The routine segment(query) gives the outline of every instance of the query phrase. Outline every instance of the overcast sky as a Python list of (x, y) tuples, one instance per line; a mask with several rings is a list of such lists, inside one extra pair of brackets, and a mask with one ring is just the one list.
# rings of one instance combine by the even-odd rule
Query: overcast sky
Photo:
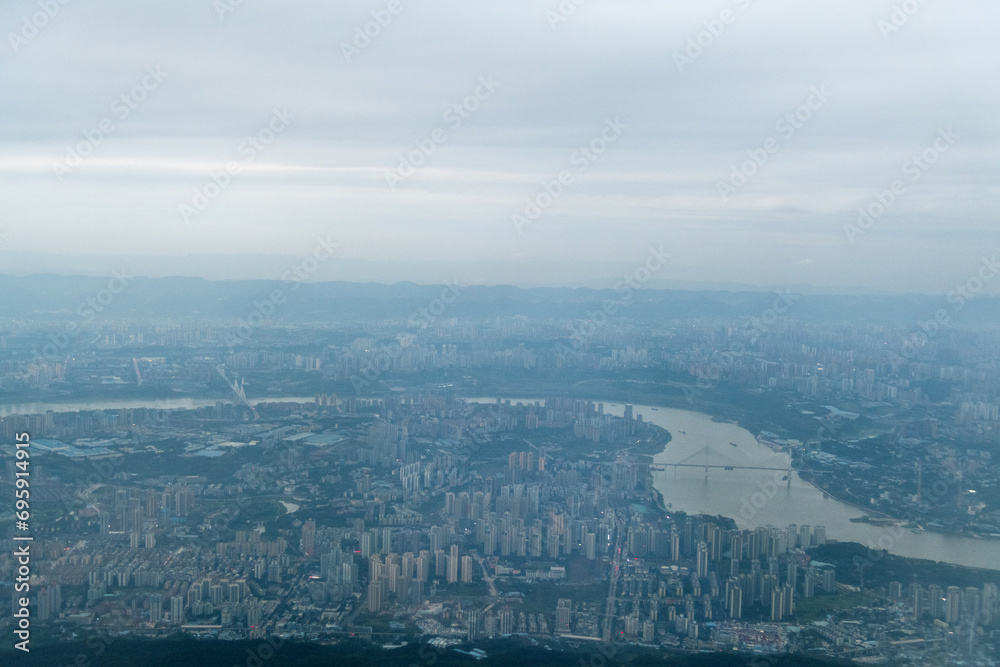
[[(956, 3), (879, 0), (597, 1), (414, 2), (347, 2), (235, 0), (6, 1), (0, 14), (4, 38), (0, 51), (0, 265), (24, 273), (26, 257), (49, 271), (60, 256), (309, 255), (319, 235), (340, 245), (322, 276), (345, 278), (335, 269), (372, 261), (388, 280), (444, 281), (458, 270), (464, 282), (565, 284), (629, 272), (645, 262), (651, 245), (673, 256), (649, 285), (677, 284), (682, 281), (945, 292), (977, 273), (983, 256), (1000, 252), (997, 223), (1000, 43), (996, 38), (1000, 6), (991, 0)], [(886, 212), (859, 226), (859, 206), (878, 212), (880, 191)], [(223, 189), (210, 180), (228, 164), (238, 168)], [(240, 276), (255, 275), (255, 263), (235, 257)], [(542, 183), (559, 182), (563, 192), (551, 199)], [(400, 172), (401, 159), (420, 164), (410, 175)], [(192, 262), (177, 263), (176, 273), (198, 273)], [(262, 263), (259, 277), (275, 277)]]

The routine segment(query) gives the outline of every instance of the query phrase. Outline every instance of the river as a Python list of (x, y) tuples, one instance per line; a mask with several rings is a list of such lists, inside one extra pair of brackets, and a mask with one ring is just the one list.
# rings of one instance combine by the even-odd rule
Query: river
[[(790, 524), (824, 525), (828, 538), (884, 548), (897, 555), (1000, 570), (1000, 541), (926, 532), (915, 534), (908, 529), (853, 523), (848, 519), (864, 514), (857, 508), (829, 497), (793, 472), (790, 487), (783, 471), (710, 469), (706, 481), (704, 468), (678, 468), (654, 473), (654, 486), (672, 509), (694, 514), (700, 513), (732, 517), (742, 529), (768, 525), (784, 527)], [(667, 429), (673, 437), (664, 451), (654, 457), (654, 463), (704, 463), (702, 452), (707, 445), (712, 448), (709, 464), (787, 467), (787, 457), (759, 444), (750, 432), (736, 424), (715, 422), (709, 415), (692, 411), (633, 404), (634, 414), (642, 414), (644, 420)], [(624, 403), (604, 402), (604, 412), (621, 416), (624, 412)], [(511, 398), (511, 402), (533, 403), (537, 399)], [(469, 401), (494, 402), (492, 398), (474, 398)]]
[[(790, 488), (781, 471), (710, 469), (707, 483), (703, 468), (678, 468), (676, 474), (672, 471), (654, 473), (654, 486), (673, 510), (732, 517), (742, 529), (770, 525), (784, 527), (793, 523), (825, 526), (828, 538), (878, 546), (898, 555), (1000, 570), (1000, 541), (927, 532), (916, 534), (906, 529), (851, 523), (849, 519), (863, 514), (859, 509), (829, 497), (793, 472)], [(634, 404), (634, 413), (671, 432), (672, 438), (666, 449), (653, 459), (658, 463), (675, 463), (685, 461), (710, 445), (713, 451), (709, 463), (777, 467), (787, 466), (787, 458), (758, 443), (751, 433), (735, 424), (715, 422), (709, 415), (693, 411)], [(158, 400), (104, 400), (57, 403), (0, 404), (0, 417), (16, 414), (39, 414), (51, 410), (58, 412), (146, 407), (156, 409), (191, 409), (215, 405), (217, 399), (170, 398)], [(313, 397), (283, 397), (260, 398), (253, 402), (313, 402)], [(622, 416), (624, 403), (604, 402), (605, 412)], [(535, 402), (535, 398), (511, 398), (512, 402)], [(469, 398), (468, 401), (493, 402), (496, 398)], [(705, 460), (699, 456), (687, 463), (700, 463)], [(232, 396), (221, 399), (233, 403)]]
[[(229, 403), (238, 402), (230, 395), (218, 399), (214, 398), (197, 399), (193, 398), (144, 399), (79, 400), (62, 403), (33, 403), (0, 404), (0, 418), (15, 414), (25, 415), (32, 414), (43, 414), (49, 410), (56, 412), (75, 412), (89, 410), (115, 410), (125, 408), (145, 408), (162, 410), (183, 409), (196, 409), (215, 405), (218, 400)], [(255, 399), (250, 402), (255, 404), (263, 402), (289, 402), (314, 403), (314, 397), (284, 397), (278, 397)]]

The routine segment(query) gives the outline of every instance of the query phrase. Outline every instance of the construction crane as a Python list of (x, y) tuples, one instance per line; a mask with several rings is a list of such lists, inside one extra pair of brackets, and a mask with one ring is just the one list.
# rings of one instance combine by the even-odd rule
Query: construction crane
[(253, 421), (257, 421), (260, 417), (255, 408), (247, 399), (245, 393), (245, 381), (237, 377), (231, 381), (226, 374), (224, 365), (221, 365), (217, 368), (219, 373), (231, 388), (235, 397), (239, 399), (245, 406), (249, 408), (253, 415)]

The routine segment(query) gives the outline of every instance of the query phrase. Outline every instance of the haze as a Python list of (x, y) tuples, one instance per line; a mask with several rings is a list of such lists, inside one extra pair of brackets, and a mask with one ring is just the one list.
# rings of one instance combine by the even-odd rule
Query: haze
[[(275, 278), (325, 237), (338, 243), (337, 261), (325, 263), (317, 278), (533, 285), (608, 284), (643, 263), (650, 247), (666, 249), (673, 259), (648, 285), (814, 286), (824, 289), (945, 293), (977, 272), (995, 230), (998, 89), (995, 27), (1000, 8), (992, 2), (911, 4), (909, 15), (885, 0), (801, 3), (784, 0), (724, 2), (524, 2), (281, 2), (66, 3), (41, 22), (37, 2), (6, 2), (0, 83), (1, 260), (7, 273), (65, 272), (106, 274), (127, 260), (150, 275)], [(240, 168), (202, 210), (196, 197), (234, 160)], [(886, 211), (857, 233), (844, 230), (881, 197)], [(564, 170), (572, 176), (554, 199), (542, 196)], [(270, 126), (274, 139), (250, 151), (245, 142)], [(530, 201), (544, 204), (529, 225), (517, 226)], [(577, 153), (605, 133), (600, 154)], [(743, 184), (733, 170), (753, 171)]]

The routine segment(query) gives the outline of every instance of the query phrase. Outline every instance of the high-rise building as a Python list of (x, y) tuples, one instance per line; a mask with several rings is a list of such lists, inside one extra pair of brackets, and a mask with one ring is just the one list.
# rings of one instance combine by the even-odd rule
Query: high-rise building
[(446, 577), (448, 569), (447, 564), (447, 557), (444, 550), (439, 549), (435, 551), (434, 563), (435, 569), (435, 577)]
[(945, 609), (945, 622), (950, 625), (954, 625), (958, 623), (961, 615), (962, 595), (962, 589), (956, 586), (948, 586)]
[(316, 524), (314, 519), (309, 519), (303, 522), (301, 540), (301, 549), (304, 556), (309, 557), (313, 557), (315, 553)]
[(500, 635), (508, 635), (513, 634), (515, 630), (514, 615), (512, 610), (510, 607), (506, 607), (499, 612), (498, 621)]
[(176, 514), (179, 516), (186, 516), (190, 513), (194, 506), (194, 494), (192, 490), (186, 486), (181, 488), (176, 492), (175, 503)]
[(981, 621), (983, 626), (988, 627), (992, 626), (997, 619), (997, 611), (1000, 606), (1000, 591), (995, 583), (986, 583), (983, 587), (981, 606)]
[(392, 553), (393, 540), (392, 537), (392, 527), (383, 527), (381, 533), (381, 554), (386, 555)]
[(558, 599), (556, 611), (556, 622), (555, 633), (571, 633), (571, 621), (572, 599)]
[(962, 597), (962, 613), (971, 623), (975, 624), (979, 623), (980, 619), (981, 602), (982, 596), (979, 590), (974, 587), (967, 587)]
[(913, 590), (912, 599), (911, 619), (915, 621), (919, 621), (926, 611), (927, 601), (927, 593), (921, 588), (917, 587)]
[(642, 637), (642, 641), (648, 643), (654, 642), (655, 636), (655, 626), (652, 620), (647, 619), (643, 622)]
[(447, 583), (451, 584), (458, 582), (459, 572), (459, 548), (457, 544), (451, 545), (450, 554), (447, 561)]
[(939, 586), (935, 584), (931, 584), (928, 588), (928, 613), (934, 618), (939, 618), (943, 617), (945, 612), (944, 593), (943, 589)]
[(483, 626), (484, 636), (488, 638), (495, 638), (498, 634), (498, 621), (497, 616), (492, 610), (485, 615)]
[(786, 614), (784, 607), (784, 596), (781, 590), (776, 588), (771, 591), (770, 598), (770, 621), (780, 621)]
[(794, 586), (788, 583), (786, 583), (782, 589), (783, 599), (783, 607), (786, 615), (792, 615), (795, 611)]
[(473, 565), (474, 561), (472, 557), (468, 555), (461, 556), (461, 579), (463, 583), (472, 583), (473, 579)]
[(482, 634), (480, 612), (475, 610), (466, 612), (467, 634), (467, 639), (470, 641), (474, 641), (480, 638)]
[(805, 572), (803, 579), (803, 585), (802, 589), (804, 598), (811, 598), (815, 596), (816, 575), (816, 571), (814, 568), (808, 568)]
[(341, 564), (341, 580), (348, 593), (353, 592), (358, 582), (357, 563), (345, 562)]
[(414, 577), (415, 563), (414, 553), (409, 551), (403, 554), (400, 571), (403, 576), (410, 578)]
[(733, 619), (738, 619), (742, 618), (742, 606), (743, 602), (742, 598), (743, 592), (740, 587), (735, 585), (730, 587), (726, 602), (727, 609), (729, 617)]
[(138, 499), (133, 499), (132, 504), (129, 508), (129, 530), (136, 533), (142, 533), (144, 526), (144, 511)]
[(248, 629), (255, 629), (261, 627), (262, 611), (261, 601), (255, 598), (250, 600), (247, 610), (247, 625)]
[(709, 523), (706, 527), (706, 536), (709, 547), (709, 557), (712, 562), (717, 562), (721, 560), (722, 556), (722, 531), (720, 527), (714, 524)]
[(183, 608), (184, 610), (184, 600), (178, 595), (171, 598), (171, 623), (175, 625), (181, 625), (184, 621)]
[(381, 609), (382, 599), (383, 582), (380, 580), (371, 580), (368, 585), (367, 610), (371, 613), (376, 613)]
[(370, 558), (376, 551), (376, 536), (373, 529), (362, 534), (360, 542), (362, 558)]
[(642, 623), (637, 612), (634, 612), (625, 617), (625, 633), (630, 637), (637, 637), (640, 633), (642, 629)]
[(704, 542), (699, 542), (697, 546), (696, 577), (703, 578), (708, 576), (709, 548), (708, 544)]
[(823, 591), (831, 593), (836, 591), (836, 571), (832, 568), (823, 569)]
[(37, 619), (41, 622), (48, 622), (61, 610), (61, 588), (58, 584), (45, 586), (38, 594), (37, 599)]
[(730, 555), (731, 559), (737, 562), (742, 561), (743, 549), (743, 534), (735, 530), (730, 537)]
[(150, 622), (155, 623), (162, 621), (162, 612), (163, 608), (162, 603), (162, 596), (158, 594), (154, 594), (149, 596), (149, 604)]
[(429, 579), (430, 573), (431, 557), (427, 551), (421, 551), (416, 560), (415, 566), (416, 574), (416, 579), (419, 581), (425, 582)]
[(588, 531), (586, 531), (584, 537), (584, 547), (585, 555), (588, 560), (596, 560), (596, 533)]

